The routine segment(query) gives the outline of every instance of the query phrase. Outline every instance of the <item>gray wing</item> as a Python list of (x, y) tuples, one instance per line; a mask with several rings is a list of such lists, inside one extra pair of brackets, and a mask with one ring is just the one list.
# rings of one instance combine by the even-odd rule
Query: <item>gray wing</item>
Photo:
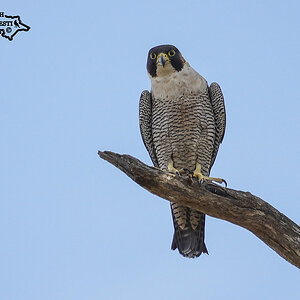
[(216, 129), (216, 133), (214, 145), (214, 149), (212, 155), (211, 163), (210, 166), (210, 170), (213, 165), (216, 158), (219, 147), (223, 139), (225, 131), (226, 123), (226, 115), (225, 108), (224, 99), (220, 86), (215, 82), (214, 82), (210, 85), (209, 90), (209, 92), (213, 110), (215, 119)]
[(140, 98), (139, 107), (139, 121), (140, 129), (143, 141), (146, 148), (154, 165), (154, 166), (158, 167), (158, 161), (156, 155), (153, 141), (152, 128), (152, 97), (150, 92), (146, 90), (144, 91), (143, 91)]

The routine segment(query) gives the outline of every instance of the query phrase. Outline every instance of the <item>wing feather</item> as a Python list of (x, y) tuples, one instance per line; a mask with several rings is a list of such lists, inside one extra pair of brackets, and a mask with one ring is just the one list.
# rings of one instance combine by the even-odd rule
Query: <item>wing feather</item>
[(152, 126), (152, 97), (150, 92), (146, 90), (144, 91), (143, 91), (140, 98), (139, 107), (139, 120), (140, 130), (144, 144), (147, 150), (154, 165), (154, 166), (158, 167), (158, 161), (156, 155), (153, 141)]
[(216, 135), (215, 137), (214, 148), (211, 161), (210, 168), (212, 167), (216, 158), (218, 150), (220, 145), (223, 140), (225, 131), (226, 123), (226, 114), (223, 94), (219, 85), (215, 82), (214, 82), (210, 85), (209, 90), (210, 99), (212, 104), (215, 119), (216, 129)]

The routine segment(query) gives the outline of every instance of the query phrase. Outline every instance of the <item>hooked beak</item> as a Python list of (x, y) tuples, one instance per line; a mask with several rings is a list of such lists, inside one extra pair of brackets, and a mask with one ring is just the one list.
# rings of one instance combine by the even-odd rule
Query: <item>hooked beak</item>
[(157, 57), (157, 64), (163, 66), (163, 68), (168, 61), (169, 61), (169, 57), (164, 53), (160, 53)]

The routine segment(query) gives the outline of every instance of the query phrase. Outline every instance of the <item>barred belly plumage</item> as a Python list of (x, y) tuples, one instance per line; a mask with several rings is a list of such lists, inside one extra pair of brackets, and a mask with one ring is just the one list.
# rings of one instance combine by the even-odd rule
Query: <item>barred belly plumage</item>
[(215, 131), (215, 123), (211, 103), (208, 94), (198, 95), (183, 95), (174, 99), (153, 99), (153, 107), (152, 124), (153, 140), (158, 161), (159, 167), (166, 171), (170, 159), (172, 159), (176, 169), (188, 168), (191, 172), (195, 169), (196, 162), (200, 163), (204, 175), (208, 175), (213, 150)]

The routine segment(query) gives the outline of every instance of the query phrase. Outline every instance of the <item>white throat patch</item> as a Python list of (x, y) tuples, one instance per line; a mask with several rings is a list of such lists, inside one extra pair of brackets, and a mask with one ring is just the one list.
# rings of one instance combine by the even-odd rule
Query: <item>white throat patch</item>
[(185, 63), (181, 71), (175, 71), (165, 76), (150, 77), (151, 81), (151, 90), (152, 94), (155, 99), (168, 99), (172, 98), (174, 99), (183, 95), (194, 94), (199, 94), (204, 92), (207, 88), (207, 83), (205, 79), (191, 67), (190, 67), (188, 63)]

